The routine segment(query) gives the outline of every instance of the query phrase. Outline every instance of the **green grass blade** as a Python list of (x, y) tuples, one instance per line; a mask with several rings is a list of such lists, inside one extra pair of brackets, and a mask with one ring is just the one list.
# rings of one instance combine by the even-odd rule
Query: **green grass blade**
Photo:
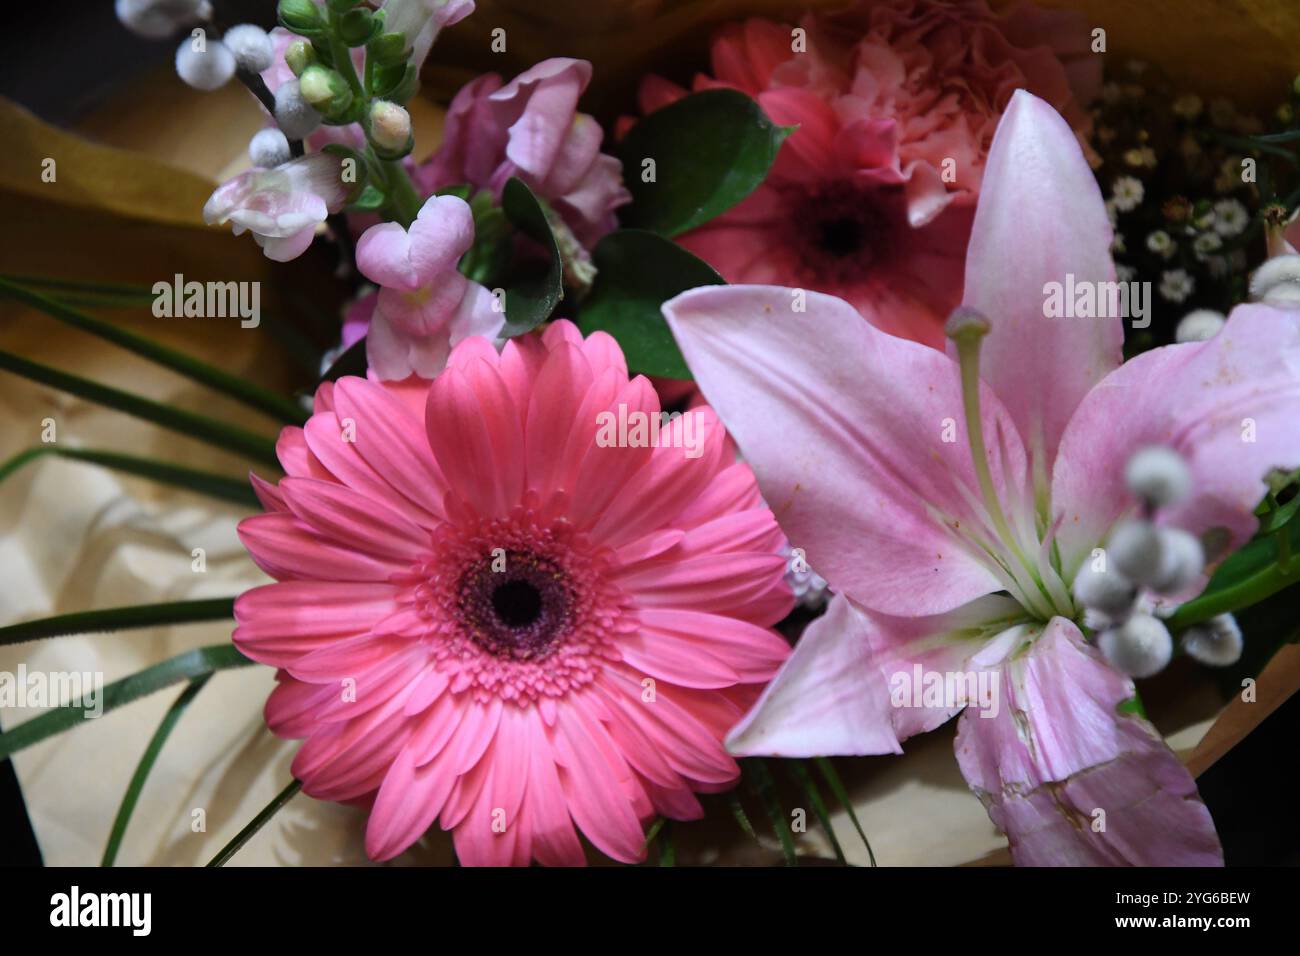
[(733, 789), (729, 794), (729, 804), (733, 816), (741, 830), (750, 838), (757, 842), (758, 836), (748, 817), (737, 790)]
[(195, 358), (152, 341), (113, 324), (99, 319), (9, 280), (0, 277), (0, 294), (21, 302), (75, 328), (110, 342), (237, 400), (282, 422), (301, 424), (307, 419), (307, 411), (297, 402)]
[(140, 760), (125, 793), (113, 825), (101, 864), (104, 867), (113, 867), (124, 835), (145, 783), (167, 739), (180, 717), (210, 678), (209, 673), (195, 679), (184, 689), (165, 714)]
[(857, 817), (851, 800), (836, 770), (828, 758), (820, 757), (815, 758), (815, 762), (830, 790), (843, 807), (867, 850), (871, 866), (877, 866), (877, 862), (869, 840)]
[(659, 867), (674, 867), (676, 862), (675, 832), (671, 820), (666, 820), (659, 836)]
[(172, 407), (27, 360), (7, 351), (0, 351), (0, 369), (114, 409), (169, 429), (266, 463), (279, 467), (274, 440), (218, 420)]
[(142, 457), (98, 449), (64, 448), (51, 444), (27, 450), (0, 464), (0, 483), (27, 464), (45, 455), (53, 455), (92, 464), (154, 480), (171, 486), (259, 510), (260, 504), (247, 479), (224, 476)]
[(300, 790), (302, 785), (296, 778), (282, 791), (207, 864), (208, 867), (222, 867)]
[(94, 297), (106, 303), (113, 303), (119, 306), (151, 304), (156, 297), (150, 287), (142, 285), (17, 274), (0, 274), (0, 280), (40, 291), (44, 294), (56, 294), (65, 299), (72, 297)]
[(233, 597), (127, 606), (70, 613), (0, 627), (0, 646), (15, 644), (52, 637), (228, 619), (233, 617)]
[(746, 762), (746, 775), (763, 805), (776, 835), (780, 842), (787, 866), (797, 866), (797, 859), (791, 829), (775, 787), (775, 783), (765, 761), (758, 758), (752, 758)]
[(840, 863), (847, 864), (847, 860), (832, 826), (829, 813), (815, 782), (807, 771), (803, 761), (795, 759), (783, 762), (786, 768), (805, 792), (814, 809), (816, 815), (832, 846), (834, 854)]
[[(224, 644), (195, 649), (147, 668), (103, 688), (101, 706), (104, 714), (170, 685), (224, 669), (246, 666), (253, 664), (232, 645)], [(84, 715), (88, 702), (84, 698), (74, 703), (53, 709), (14, 727), (0, 736), (0, 760), (36, 743), (72, 728), (87, 719)]]

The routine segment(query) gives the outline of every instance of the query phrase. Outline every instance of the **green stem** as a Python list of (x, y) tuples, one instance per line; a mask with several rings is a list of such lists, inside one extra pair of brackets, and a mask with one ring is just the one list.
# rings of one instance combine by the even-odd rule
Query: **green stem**
[(418, 215), (423, 202), (409, 176), (400, 161), (378, 161), (386, 187), (385, 192), (390, 210), (395, 220), (408, 229)]
[(295, 779), (282, 791), (207, 864), (208, 867), (222, 867), (301, 789), (302, 783)]
[(51, 444), (26, 450), (0, 464), (0, 481), (4, 480), (23, 466), (45, 455), (51, 455), (89, 463), (143, 477), (196, 493), (256, 509), (261, 506), (247, 479), (230, 477), (116, 452), (90, 449), (64, 449)]
[(217, 446), (278, 467), (274, 440), (218, 420), (172, 407), (27, 360), (6, 351), (0, 351), (0, 369), (114, 409)]
[(263, 388), (242, 378), (72, 308), (64, 303), (0, 277), (0, 293), (40, 311), (53, 318), (112, 343), (229, 396), (246, 405), (282, 421), (297, 424), (303, 423), (308, 417), (306, 410), (294, 400)]
[(112, 867), (144, 785), (167, 739), (180, 717), (210, 678), (212, 674), (205, 674), (193, 680), (170, 707), (156, 730), (139, 762), (125, 793), (113, 825), (101, 864), (102, 867)]
[(0, 627), (0, 646), (16, 644), (52, 637), (228, 619), (233, 616), (233, 597), (127, 606), (70, 613)]

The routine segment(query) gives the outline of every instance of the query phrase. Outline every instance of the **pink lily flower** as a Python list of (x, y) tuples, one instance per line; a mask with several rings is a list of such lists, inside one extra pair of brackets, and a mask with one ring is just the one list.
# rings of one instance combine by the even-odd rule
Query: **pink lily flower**
[(474, 241), (474, 224), (470, 206), (456, 196), (434, 196), (427, 200), (409, 230), (392, 221), (370, 227), (357, 242), (356, 258), (359, 271), (380, 287), (367, 334), (367, 354), (370, 369), (379, 380), (403, 379), (414, 373), (430, 380), (445, 368), (451, 348), (469, 336), (496, 337), (506, 320), (503, 308), (487, 289), (461, 275), (456, 265)]
[[(1192, 493), (1159, 515), (1159, 522), (1198, 535), (1211, 561), (1242, 545), (1258, 526), (1253, 514), (1271, 468), (1300, 465), (1300, 313), (1256, 304), (1239, 306), (1215, 339), (1156, 349), (1121, 365), (1122, 318), (1045, 318), (1045, 284), (1113, 282), (1109, 227), (1101, 195), (1071, 129), (1047, 103), (1019, 90), (996, 128), (967, 256), (964, 300), (947, 354), (880, 332), (841, 299), (810, 293), (774, 287), (714, 287), (686, 292), (663, 308), (701, 389), (739, 445), (785, 533), (836, 593), (827, 614), (812, 624), (759, 702), (727, 739), (732, 753), (792, 756), (898, 754), (906, 737), (936, 728), (961, 711), (955, 750), (962, 772), (1008, 840), (1018, 865), (1221, 865), (1220, 843), (1192, 778), (1151, 724), (1124, 705), (1136, 695), (1132, 681), (1109, 665), (1088, 637), (1072, 588), (1076, 575), (1117, 523), (1139, 507), (1122, 475), (1133, 452), (1150, 445), (1169, 445), (1187, 460)], [(939, 701), (891, 701), (892, 682), (918, 671), (985, 680), (1002, 706), (980, 710), (969, 694)]]
[(208, 225), (232, 223), (235, 235), (250, 231), (269, 259), (282, 262), (291, 260), (302, 254), (310, 244), (317, 228), (330, 214), (340, 211), (348, 199), (348, 186), (342, 181), (340, 157), (325, 153), (311, 153), (270, 169), (252, 168), (221, 185), (208, 200), (202, 213)]

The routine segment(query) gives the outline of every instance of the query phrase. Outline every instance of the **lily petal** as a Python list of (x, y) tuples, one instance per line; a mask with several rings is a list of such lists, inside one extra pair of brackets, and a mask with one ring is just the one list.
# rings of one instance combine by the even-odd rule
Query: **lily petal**
[(1133, 683), (1104, 662), (1071, 621), (1054, 617), (1030, 651), (1002, 666), (998, 709), (961, 715), (955, 747), (962, 773), (985, 805), (993, 822), (1007, 835), (1016, 865), (1223, 865), (1223, 856), (1210, 814), (1200, 800), (1190, 774), (1147, 721), (1117, 708), (1135, 695)]
[(997, 127), (986, 164), (966, 262), (964, 303), (988, 316), (993, 328), (983, 344), (981, 374), (1006, 406), (1029, 450), (1049, 473), (1066, 422), (1089, 390), (1122, 361), (1122, 318), (1045, 317), (1046, 284), (1065, 283), (1072, 274), (1076, 283), (1113, 282), (1115, 275), (1109, 249), (1113, 237), (1100, 191), (1071, 128), (1049, 104), (1020, 89), (1014, 94)]
[(945, 614), (922, 617), (895, 617), (868, 612), (841, 595), (835, 595), (825, 614), (809, 625), (790, 656), (747, 716), (731, 731), (725, 743), (733, 754), (796, 757), (901, 753), (901, 740), (939, 727), (969, 702), (963, 699), (935, 706), (925, 706), (920, 685), (906, 696), (892, 693), (920, 669), (923, 674), (962, 674), (983, 668), (977, 661), (982, 651), (999, 643), (997, 639), (1023, 613), (1013, 600), (992, 594)]
[(1186, 458), (1192, 473), (1192, 493), (1183, 501), (1161, 510), (1161, 520), (1201, 536), (1211, 561), (1240, 547), (1258, 528), (1254, 510), (1266, 491), (1265, 476), (1272, 469), (1300, 467), (1300, 427), (1293, 410), (1300, 399), (1300, 310), (1284, 310), (1256, 304), (1237, 307), (1220, 333), (1209, 341), (1171, 345), (1139, 355), (1106, 378), (1085, 398), (1065, 432), (1053, 477), (1052, 508), (1062, 520), (1058, 534), (1063, 569), (1070, 578), (1094, 548), (1103, 543), (1113, 523), (1137, 504), (1122, 477), (1127, 460), (1140, 448), (1154, 444), (1171, 446)]
[[(664, 304), (663, 311), (702, 390), (756, 473), (761, 491), (793, 545), (805, 549), (808, 563), (839, 592), (876, 611), (917, 616), (944, 612), (1004, 587), (969, 537), (980, 524), (976, 479), (966, 438), (957, 365), (938, 351), (876, 331), (843, 300), (815, 293), (767, 286), (716, 286), (689, 291)], [(1024, 485), (1025, 457), (1015, 427), (987, 387), (981, 397), (991, 476), (997, 491), (1018, 494)], [(806, 295), (804, 312), (793, 309), (799, 295)]]

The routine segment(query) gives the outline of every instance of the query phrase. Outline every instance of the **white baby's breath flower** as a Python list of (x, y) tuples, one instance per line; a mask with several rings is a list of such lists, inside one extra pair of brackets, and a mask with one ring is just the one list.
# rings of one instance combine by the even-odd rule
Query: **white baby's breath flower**
[(1117, 209), (1122, 212), (1129, 212), (1136, 208), (1142, 201), (1144, 197), (1144, 187), (1140, 180), (1132, 176), (1121, 176), (1115, 180), (1112, 186), (1112, 199)]
[(1122, 264), (1116, 264), (1116, 276), (1119, 281), (1124, 282), (1128, 282), (1134, 280), (1137, 276), (1137, 269), (1133, 266)]
[(1161, 296), (1169, 301), (1179, 303), (1184, 301), (1194, 292), (1195, 286), (1194, 279), (1183, 269), (1167, 270), (1162, 273), (1159, 288)]
[(1198, 236), (1193, 243), (1193, 248), (1198, 257), (1203, 258), (1216, 251), (1222, 247), (1222, 237), (1216, 232), (1207, 232)]
[(1165, 230), (1156, 230), (1148, 235), (1145, 243), (1148, 250), (1167, 259), (1171, 257), (1176, 250), (1177, 246), (1171, 236)]
[(1245, 228), (1249, 221), (1249, 214), (1246, 208), (1240, 201), (1233, 199), (1226, 199), (1216, 202), (1214, 206), (1215, 218), (1215, 228), (1220, 235), (1228, 237), (1239, 235)]

